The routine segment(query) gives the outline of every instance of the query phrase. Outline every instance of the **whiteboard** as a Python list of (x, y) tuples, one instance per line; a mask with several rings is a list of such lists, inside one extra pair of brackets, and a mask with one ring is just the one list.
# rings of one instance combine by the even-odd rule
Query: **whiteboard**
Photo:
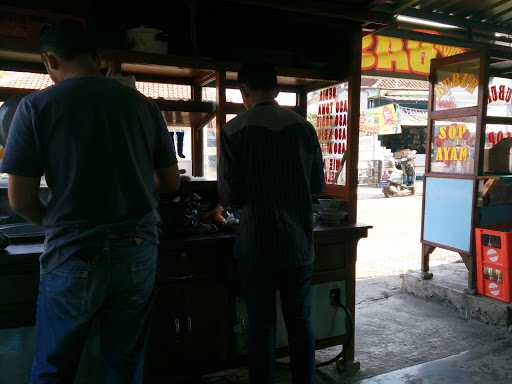
[(427, 177), (425, 183), (425, 188), (424, 192), (425, 196), (424, 219), (423, 240), (453, 248), (469, 253), (471, 249), (472, 217), (473, 209), (473, 198), (474, 180), (462, 179), (452, 179), (431, 177)]

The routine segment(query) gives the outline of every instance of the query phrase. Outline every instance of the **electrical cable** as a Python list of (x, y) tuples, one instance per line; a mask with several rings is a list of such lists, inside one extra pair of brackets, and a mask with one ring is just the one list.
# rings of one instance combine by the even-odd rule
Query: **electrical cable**
[[(315, 367), (318, 368), (326, 366), (336, 362), (344, 360), (346, 351), (350, 349), (354, 339), (354, 319), (348, 308), (343, 304), (339, 298), (335, 304), (333, 301), (333, 297), (331, 297), (331, 304), (337, 306), (343, 310), (346, 316), (346, 321), (348, 328), (348, 338), (347, 342), (343, 346), (343, 350), (334, 357), (326, 361), (320, 362), (315, 362)], [(290, 363), (280, 362), (275, 363), (279, 369), (285, 369), (290, 367)]]

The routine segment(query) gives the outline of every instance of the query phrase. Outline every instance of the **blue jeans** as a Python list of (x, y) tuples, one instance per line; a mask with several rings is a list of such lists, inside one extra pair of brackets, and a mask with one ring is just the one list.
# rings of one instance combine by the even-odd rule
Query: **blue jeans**
[(242, 288), (246, 303), (248, 315), (249, 345), (249, 375), (251, 384), (271, 384), (275, 383), (276, 291), (280, 291), (283, 315), (287, 329), (290, 357), (292, 380), (293, 384), (313, 384), (315, 367), (315, 342), (311, 319), (311, 280), (313, 272), (313, 266), (305, 266), (300, 268), (271, 272), (242, 272)]
[(37, 341), (31, 376), (31, 384), (72, 384), (77, 372), (81, 355), (93, 321), (97, 322), (99, 331), (101, 355), (105, 382), (109, 384), (120, 383), (142, 383), (143, 372), (144, 350), (149, 331), (158, 253), (156, 244), (133, 237), (131, 238), (110, 238), (83, 249), (49, 272), (42, 275), (40, 279), (36, 324)]

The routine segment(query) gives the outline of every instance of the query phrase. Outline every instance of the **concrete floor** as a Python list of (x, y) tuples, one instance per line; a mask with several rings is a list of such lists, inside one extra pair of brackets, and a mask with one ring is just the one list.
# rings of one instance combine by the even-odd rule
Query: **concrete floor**
[[(421, 262), (420, 250), (421, 196), (414, 196), (385, 199), (378, 188), (359, 188), (358, 221), (373, 225), (368, 238), (360, 241), (358, 253), (356, 303), (356, 358), (361, 364), (361, 370), (354, 376), (341, 375), (333, 365), (319, 369), (316, 375), (317, 384), (457, 384), (461, 383), (498, 384), (512, 383), (512, 334), (508, 332), (506, 327), (498, 327), (474, 320), (452, 307), (433, 301), (429, 301), (402, 293), (400, 275), (420, 268)], [(207, 384), (244, 384), (248, 382), (245, 369), (238, 369), (212, 376), (203, 380)], [(431, 267), (460, 261), (460, 255), (437, 249), (431, 257)], [(317, 358), (324, 359), (335, 355), (339, 348), (317, 351)], [(289, 372), (279, 371), (279, 384), (291, 383)], [(464, 272), (457, 268), (459, 278)], [(437, 275), (449, 276), (449, 272)]]
[[(421, 248), (420, 239), (422, 196), (412, 196), (388, 198), (384, 198), (378, 188), (359, 188), (359, 193), (362, 197), (369, 195), (371, 190), (373, 195), (380, 195), (380, 198), (367, 198), (358, 200), (358, 221), (373, 226), (367, 238), (360, 241), (358, 247), (357, 278), (384, 276), (394, 276), (412, 270), (420, 269), (421, 263)], [(460, 256), (452, 252), (438, 249), (431, 255), (431, 266), (448, 263), (460, 260)]]
[(468, 294), (468, 272), (466, 266), (462, 263), (452, 263), (434, 267), (429, 270), (433, 273), (433, 279), (429, 280), (423, 280), (419, 271), (413, 271), (401, 276), (402, 280), (402, 291), (408, 293), (425, 300), (448, 305), (459, 312), (466, 319), (475, 319), (486, 323), (503, 327), (508, 327), (512, 326), (512, 304), (509, 304), (483, 296)]
[[(512, 382), (511, 368), (501, 363), (501, 358), (496, 348), (503, 348), (502, 354), (512, 358), (512, 337), (505, 328), (496, 327), (472, 320), (468, 321), (450, 307), (422, 300), (400, 292), (400, 280), (397, 276), (385, 278), (365, 279), (358, 281), (358, 303), (356, 313), (356, 356), (361, 365), (361, 371), (351, 378), (337, 372), (333, 365), (318, 370), (316, 377), (318, 384), (358, 383), (373, 384), (371, 380), (361, 381), (370, 378), (380, 380), (387, 376), (379, 376), (400, 370), (482, 348), (497, 352), (489, 358), (497, 360), (476, 359), (473, 352), (464, 353), (454, 364), (460, 364), (469, 359), (480, 366), (473, 368), (482, 372), (488, 371), (491, 365), (497, 369), (496, 377), (507, 377)], [(205, 378), (203, 383), (212, 384), (244, 384), (248, 382), (245, 369), (238, 369)], [(459, 384), (467, 381), (404, 381), (398, 376), (390, 376), (392, 381), (382, 381), (386, 384), (413, 383), (442, 383)], [(335, 355), (338, 349), (334, 348), (317, 353), (317, 358), (323, 359)], [(278, 383), (291, 383), (288, 372), (280, 370)], [(426, 368), (416, 368), (416, 372), (424, 372)], [(406, 377), (413, 374), (406, 371), (401, 376)]]
[(504, 340), (467, 351), (460, 354), (396, 371), (359, 382), (359, 384), (471, 384), (508, 384), (512, 382), (512, 366), (510, 362), (512, 358), (512, 340)]

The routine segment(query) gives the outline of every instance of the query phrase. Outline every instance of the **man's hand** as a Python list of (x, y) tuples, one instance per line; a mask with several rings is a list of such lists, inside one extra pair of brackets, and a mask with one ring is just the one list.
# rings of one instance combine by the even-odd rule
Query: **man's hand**
[(8, 183), (8, 194), (9, 204), (12, 210), (29, 221), (38, 225), (42, 225), (42, 221), (44, 213), (44, 207), (40, 200), (39, 196), (40, 178), (20, 176), (9, 174)]
[(179, 170), (180, 176), (180, 184), (182, 184), (187, 183), (191, 181), (191, 177), (187, 175), (184, 174), (186, 174), (186, 170), (185, 169), (181, 169)]

